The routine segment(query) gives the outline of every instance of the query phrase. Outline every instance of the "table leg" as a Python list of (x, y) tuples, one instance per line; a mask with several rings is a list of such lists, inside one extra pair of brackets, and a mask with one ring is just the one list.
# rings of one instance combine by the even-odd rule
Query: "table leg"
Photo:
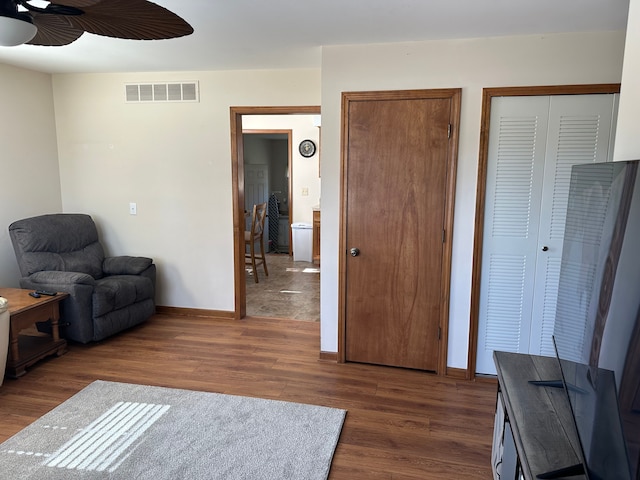
[(10, 330), (10, 345), (11, 359), (16, 363), (19, 359), (19, 351), (18, 336), (19, 332), (17, 332), (15, 328), (11, 327)]
[(52, 313), (51, 317), (52, 333), (53, 341), (56, 342), (60, 339), (59, 334), (59, 321), (60, 317), (59, 310), (59, 304), (57, 303), (52, 306)]

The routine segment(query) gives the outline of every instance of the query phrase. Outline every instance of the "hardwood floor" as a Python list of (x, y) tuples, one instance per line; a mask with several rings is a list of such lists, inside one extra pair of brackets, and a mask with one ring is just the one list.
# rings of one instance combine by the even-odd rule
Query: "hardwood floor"
[(103, 342), (87, 346), (71, 344), (67, 354), (45, 360), (30, 368), (26, 375), (16, 380), (6, 379), (0, 389), (0, 441), (4, 441), (96, 379), (260, 397), (343, 408), (348, 411), (329, 477), (333, 480), (398, 480), (491, 479), (490, 457), (496, 386), (490, 382), (473, 382), (440, 377), (417, 371), (358, 364), (339, 364), (319, 359), (319, 323), (290, 320), (250, 318), (240, 321), (204, 318), (157, 315), (144, 324)]

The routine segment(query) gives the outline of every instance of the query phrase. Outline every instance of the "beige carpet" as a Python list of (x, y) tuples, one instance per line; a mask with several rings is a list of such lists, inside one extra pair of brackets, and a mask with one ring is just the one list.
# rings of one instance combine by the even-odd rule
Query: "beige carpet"
[(120, 479), (133, 480), (224, 479), (323, 480), (327, 478), (346, 412), (340, 409), (271, 400), (112, 382), (96, 381), (13, 437), (0, 445), (0, 477), (10, 479)]

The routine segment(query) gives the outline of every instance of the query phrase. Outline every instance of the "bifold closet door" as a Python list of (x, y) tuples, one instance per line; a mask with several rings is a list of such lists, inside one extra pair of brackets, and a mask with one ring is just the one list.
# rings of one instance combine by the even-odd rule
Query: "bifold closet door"
[(492, 100), (489, 142), (479, 315), (477, 373), (495, 373), (492, 356), (494, 350), (547, 355), (553, 355), (551, 340), (555, 316), (559, 273), (571, 167), (575, 164), (608, 161), (611, 157), (613, 129), (612, 123), (617, 103), (617, 94), (511, 97), (497, 97)]

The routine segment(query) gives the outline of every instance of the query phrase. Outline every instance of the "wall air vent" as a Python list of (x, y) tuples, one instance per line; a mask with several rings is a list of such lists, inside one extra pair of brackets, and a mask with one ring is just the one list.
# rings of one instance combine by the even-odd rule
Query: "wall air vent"
[(165, 102), (199, 102), (199, 95), (198, 82), (195, 81), (191, 82), (173, 82), (153, 83), (125, 84), (126, 103), (132, 103)]

